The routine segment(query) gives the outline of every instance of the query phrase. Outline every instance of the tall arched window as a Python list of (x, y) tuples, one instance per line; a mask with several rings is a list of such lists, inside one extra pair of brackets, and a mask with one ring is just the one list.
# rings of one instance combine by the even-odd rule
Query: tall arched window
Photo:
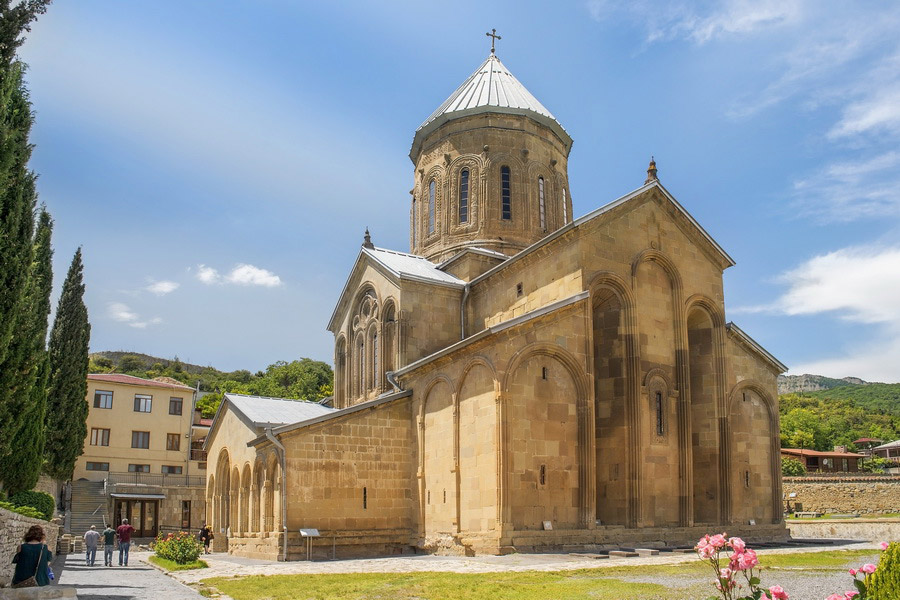
[(567, 198), (566, 189), (564, 188), (562, 189), (563, 211), (563, 225), (567, 224)]
[(357, 389), (357, 396), (362, 396), (365, 391), (364, 380), (365, 382), (365, 350), (363, 337), (360, 334), (358, 342), (357, 363), (357, 375), (356, 379)]
[(467, 223), (468, 219), (468, 206), (469, 184), (469, 169), (464, 169), (460, 172), (459, 187), (459, 223)]
[(507, 220), (511, 220), (511, 177), (510, 168), (507, 166), (501, 166), (501, 199), (502, 219)]
[(540, 226), (542, 231), (546, 231), (545, 205), (544, 186), (544, 179), (542, 176), (538, 178), (539, 196), (539, 208)]
[(373, 332), (371, 340), (372, 346), (372, 389), (377, 391), (379, 387), (380, 374), (379, 373), (379, 363), (378, 356), (379, 352), (378, 343), (378, 336), (377, 332)]
[(435, 230), (435, 197), (436, 185), (435, 180), (432, 179), (429, 185), (429, 193), (428, 216), (428, 234), (433, 234)]
[(418, 232), (417, 207), (417, 203), (414, 195), (412, 202), (411, 220), (412, 222), (413, 248), (415, 249), (418, 244)]

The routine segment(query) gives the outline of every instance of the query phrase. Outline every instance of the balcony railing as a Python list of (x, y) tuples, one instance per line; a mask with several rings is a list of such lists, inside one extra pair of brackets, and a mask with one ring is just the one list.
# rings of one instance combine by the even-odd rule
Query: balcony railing
[(207, 452), (203, 450), (195, 449), (190, 449), (190, 460), (199, 461), (207, 461)]
[(191, 475), (161, 474), (122, 472), (124, 473), (109, 473), (107, 480), (109, 484), (116, 485), (139, 485), (169, 487), (205, 487), (205, 476)]

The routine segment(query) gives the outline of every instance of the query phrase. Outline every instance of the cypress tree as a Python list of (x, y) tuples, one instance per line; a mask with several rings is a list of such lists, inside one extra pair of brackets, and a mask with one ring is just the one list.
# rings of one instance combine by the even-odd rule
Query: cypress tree
[(6, 454), (0, 454), (0, 477), (4, 488), (10, 496), (19, 491), (32, 489), (39, 476), (43, 460), (48, 362), (46, 343), (52, 286), (52, 251), (51, 244), (52, 222), (49, 214), (44, 209), (40, 216), (34, 243), (34, 258), (28, 276), (28, 282), (22, 314), (5, 363), (0, 366), (0, 400), (4, 401), (15, 418), (4, 424), (3, 429), (10, 443)]
[[(24, 42), (23, 35), (37, 15), (45, 11), (50, 0), (24, 0), (11, 7), (9, 0), (0, 0), (0, 374), (13, 378), (21, 374), (5, 372), (22, 364), (25, 346), (19, 344), (10, 355), (13, 342), (27, 308), (24, 304), (33, 249), (35, 194), (35, 174), (27, 168), (32, 148), (28, 140), (33, 118), (27, 90), (23, 81), (24, 65), (15, 58), (16, 49)], [(8, 403), (9, 394), (0, 394), (0, 431), (5, 432), (0, 438), (0, 458), (6, 455), (10, 448), (11, 436), (5, 435), (11, 423), (20, 421), (20, 414)]]
[(84, 291), (82, 256), (80, 247), (75, 253), (62, 289), (48, 346), (50, 372), (47, 399), (45, 457), (45, 471), (52, 476), (63, 479), (69, 478), (73, 472), (76, 459), (82, 452), (86, 435), (86, 420), (88, 413), (88, 405), (86, 400), (90, 327), (87, 309), (83, 300)]

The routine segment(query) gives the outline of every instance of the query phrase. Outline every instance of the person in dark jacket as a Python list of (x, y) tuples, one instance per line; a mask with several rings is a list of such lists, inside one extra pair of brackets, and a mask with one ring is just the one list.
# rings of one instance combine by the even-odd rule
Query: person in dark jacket
[(12, 581), (13, 586), (33, 576), (35, 577), (38, 586), (44, 586), (49, 585), (48, 570), (50, 561), (52, 561), (53, 556), (44, 542), (45, 535), (42, 527), (34, 524), (26, 533), (23, 539), (24, 543), (20, 545), (12, 563), (16, 565)]

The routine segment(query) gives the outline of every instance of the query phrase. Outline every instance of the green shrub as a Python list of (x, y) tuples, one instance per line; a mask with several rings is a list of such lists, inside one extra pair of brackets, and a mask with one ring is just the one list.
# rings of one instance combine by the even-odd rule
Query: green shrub
[(883, 473), (885, 468), (892, 466), (892, 462), (884, 458), (877, 456), (872, 456), (860, 462), (860, 471), (872, 473)]
[(802, 462), (796, 459), (787, 457), (781, 457), (781, 467), (783, 476), (804, 476), (807, 474), (807, 470)]
[(895, 600), (900, 598), (900, 543), (892, 542), (882, 554), (876, 570), (872, 575), (868, 587), (868, 599), (873, 600)]
[(48, 520), (52, 519), (55, 511), (55, 503), (54, 499), (51, 495), (44, 492), (36, 491), (20, 491), (12, 496), (9, 501), (17, 506), (33, 507), (41, 513), (44, 520)]
[(32, 507), (28, 506), (17, 506), (9, 502), (4, 502), (0, 501), (0, 507), (28, 517), (46, 520), (43, 513)]
[(203, 547), (197, 538), (189, 532), (181, 531), (179, 532), (166, 534), (160, 533), (157, 538), (153, 548), (157, 556), (164, 559), (173, 561), (179, 564), (184, 564), (191, 563), (197, 560), (201, 553)]

